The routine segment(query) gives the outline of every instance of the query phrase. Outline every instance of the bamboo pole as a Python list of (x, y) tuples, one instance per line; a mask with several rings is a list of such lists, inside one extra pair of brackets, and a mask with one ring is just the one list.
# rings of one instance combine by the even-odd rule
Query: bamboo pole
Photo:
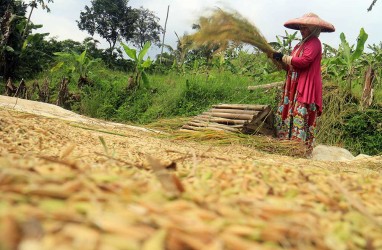
[(251, 91), (253, 90), (260, 89), (267, 89), (276, 87), (280, 87), (285, 83), (282, 81), (278, 82), (276, 82), (267, 84), (251, 86), (248, 86), (247, 89)]
[(198, 131), (190, 129), (181, 128), (180, 130), (179, 128), (179, 131), (184, 132), (194, 132), (194, 133)]
[(243, 124), (235, 125), (220, 124), (215, 122), (208, 121), (196, 119), (193, 120), (187, 123), (188, 125), (203, 126), (207, 126), (205, 127), (212, 126), (224, 128), (242, 128), (243, 126)]
[(247, 120), (237, 120), (225, 118), (219, 118), (204, 115), (200, 115), (195, 117), (195, 119), (198, 119), (208, 121), (219, 123), (228, 124), (232, 124), (237, 125), (244, 124), (249, 121)]
[(209, 112), (205, 112), (201, 114), (204, 115), (208, 115), (214, 117), (218, 117), (234, 119), (245, 120), (252, 120), (253, 116), (254, 115), (240, 114), (235, 114), (225, 113)]
[(258, 110), (260, 111), (265, 109), (265, 108), (270, 105), (258, 105), (240, 104), (217, 104), (219, 105), (215, 105), (211, 106), (214, 108), (229, 109), (235, 109), (252, 110)]
[(189, 125), (183, 125), (182, 128), (185, 129), (193, 130), (198, 131), (209, 131), (207, 130), (221, 131), (238, 132), (238, 130), (237, 129), (233, 129), (228, 127), (220, 127), (212, 126), (204, 127), (200, 127)]
[(210, 109), (209, 112), (225, 113), (240, 114), (256, 115), (260, 112), (256, 110), (249, 110), (233, 109), (220, 109), (212, 108), (214, 109)]

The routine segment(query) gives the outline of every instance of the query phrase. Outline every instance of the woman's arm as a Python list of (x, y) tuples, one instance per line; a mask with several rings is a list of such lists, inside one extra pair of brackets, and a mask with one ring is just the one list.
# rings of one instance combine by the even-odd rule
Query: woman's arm
[(303, 52), (302, 56), (298, 57), (299, 56), (284, 56), (282, 60), (285, 64), (291, 65), (297, 69), (304, 69), (309, 67), (310, 65), (314, 60), (321, 52), (321, 45), (320, 40), (316, 39), (309, 42), (311, 43), (306, 43), (303, 48)]

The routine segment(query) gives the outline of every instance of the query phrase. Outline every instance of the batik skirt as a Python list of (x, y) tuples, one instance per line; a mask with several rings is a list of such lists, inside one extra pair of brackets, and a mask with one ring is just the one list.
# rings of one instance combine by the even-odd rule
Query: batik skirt
[[(310, 154), (312, 151), (316, 133), (316, 126), (317, 108), (316, 104), (312, 103), (312, 104), (301, 103), (295, 100), (292, 106), (285, 105), (285, 99), (283, 104), (279, 106), (275, 116), (276, 128), (277, 137), (281, 139), (287, 139), (291, 140), (300, 141), (306, 145), (307, 149), (307, 154)], [(289, 108), (288, 112), (288, 116), (283, 119), (283, 108)]]

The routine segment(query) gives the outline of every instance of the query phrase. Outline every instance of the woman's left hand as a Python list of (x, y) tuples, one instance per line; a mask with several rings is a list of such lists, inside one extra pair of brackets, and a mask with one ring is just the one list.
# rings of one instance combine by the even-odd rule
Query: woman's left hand
[(272, 56), (274, 60), (275, 59), (277, 61), (282, 61), (282, 59), (284, 55), (282, 53), (278, 52), (274, 52)]

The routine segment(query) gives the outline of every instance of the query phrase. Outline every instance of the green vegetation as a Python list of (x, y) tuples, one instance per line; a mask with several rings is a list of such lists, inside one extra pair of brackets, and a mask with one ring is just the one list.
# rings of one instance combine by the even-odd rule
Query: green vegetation
[(344, 124), (342, 125), (342, 129), (344, 132), (345, 146), (351, 148), (358, 153), (363, 153), (371, 155), (380, 154), (382, 146), (382, 113), (381, 109), (370, 109), (363, 111), (356, 111), (353, 113), (345, 116)]
[[(150, 74), (150, 85), (131, 91), (128, 87), (128, 82), (129, 76), (124, 72), (118, 72), (105, 69), (101, 67), (93, 71), (90, 79), (94, 82), (94, 86), (87, 86), (81, 90), (82, 98), (80, 104), (75, 111), (94, 117), (122, 122), (147, 123), (160, 119), (175, 117), (189, 117), (200, 113), (204, 111), (214, 104), (219, 103), (254, 103), (265, 104), (270, 102), (275, 104), (275, 98), (276, 90), (270, 90), (265, 96), (261, 91), (251, 92), (247, 91), (247, 86), (257, 84), (250, 76), (238, 78), (236, 74), (229, 72), (210, 71), (206, 73), (182, 74), (172, 72), (165, 74)], [(75, 89), (74, 82), (72, 88)]]
[[(2, 30), (7, 30), (1, 35), (0, 51), (1, 61), (0, 66), (2, 81), (0, 91), (4, 94), (8, 78), (14, 83), (24, 78), (27, 84), (27, 98), (55, 103), (59, 97), (64, 107), (88, 116), (119, 122), (141, 124), (158, 123), (170, 120), (179, 122), (168, 126), (175, 129), (182, 125), (184, 119), (198, 114), (219, 103), (256, 104), (270, 104), (276, 108), (279, 93), (277, 89), (260, 89), (253, 92), (248, 92), (248, 86), (282, 81), (285, 76), (264, 53), (255, 48), (250, 51), (244, 50), (242, 44), (225, 42), (223, 46), (190, 46), (190, 40), (179, 38), (177, 49), (167, 47), (170, 52), (163, 54), (162, 61), (145, 58), (151, 45), (158, 42), (158, 35), (161, 31), (160, 26), (154, 24), (155, 30), (137, 37), (141, 29), (124, 30), (129, 33), (122, 34), (124, 27), (119, 27), (116, 35), (108, 27), (104, 27), (106, 39), (110, 44), (110, 48), (104, 50), (97, 48), (97, 41), (89, 37), (82, 43), (69, 40), (61, 41), (46, 38), (47, 34), (31, 33), (41, 27), (30, 23), (27, 30), (26, 5), (18, 1), (9, 1), (10, 9), (0, 8)], [(368, 36), (362, 28), (355, 46), (346, 40), (345, 34), (341, 33), (341, 43), (337, 49), (324, 44), (322, 68), (324, 80), (324, 112), (319, 122), (318, 142), (327, 144), (344, 146), (354, 153), (382, 154), (381, 126), (382, 122), (382, 42), (378, 44), (368, 45), (368, 51), (364, 49)], [(81, 14), (80, 28), (86, 30), (91, 34), (103, 32), (92, 28), (100, 21), (91, 17), (97, 6), (106, 5), (110, 2), (97, 0)], [(290, 51), (292, 42), (296, 39), (296, 33), (290, 34), (286, 32), (286, 36), (277, 36), (277, 42), (272, 42), (267, 45), (280, 51)], [(118, 8), (130, 14), (129, 20), (140, 13), (150, 13), (150, 20), (139, 19), (142, 24), (155, 22), (155, 15), (143, 9), (133, 10), (127, 6), (128, 1), (117, 1), (125, 7)], [(369, 103), (365, 98), (364, 87), (367, 79), (370, 79), (373, 86), (373, 100)], [(117, 6), (109, 6), (106, 13), (113, 21), (120, 13), (112, 10)], [(136, 44), (139, 50), (134, 49), (118, 39), (118, 37), (131, 44)], [(121, 45), (121, 49), (115, 47), (117, 40)], [(370, 72), (367, 78), (365, 72)]]
[[(93, 117), (127, 123), (144, 124), (159, 123), (163, 120), (177, 118), (178, 124), (171, 126), (175, 129), (184, 124), (184, 119), (204, 112), (214, 104), (223, 103), (249, 103), (277, 105), (277, 97), (279, 93), (277, 89), (248, 91), (247, 86), (269, 83), (282, 80), (284, 76), (283, 72), (272, 70), (272, 64), (267, 64), (267, 59), (258, 54), (251, 55), (239, 52), (236, 59), (231, 59), (229, 64), (224, 64), (218, 67), (212, 63), (208, 66), (202, 63), (200, 68), (186, 67), (180, 71), (173, 69), (165, 73), (155, 73), (155, 62), (149, 69), (148, 76), (150, 83), (132, 91), (129, 87), (129, 77), (133, 72), (116, 71), (105, 68), (101, 62), (89, 72), (89, 80), (95, 84), (79, 89), (75, 81), (70, 83), (70, 89), (81, 95), (81, 100), (72, 107), (77, 112)], [(349, 149), (354, 153), (381, 154), (380, 136), (381, 132), (382, 113), (378, 107), (381, 103), (381, 99), (377, 95), (373, 105), (364, 114), (359, 105), (362, 91), (362, 77), (353, 85), (352, 95), (348, 94), (346, 82), (343, 86), (334, 81), (326, 80), (324, 90), (325, 111), (319, 122), (318, 142), (327, 144), (343, 146)], [(52, 82), (58, 84), (60, 73), (56, 72)], [(380, 92), (380, 84), (376, 84), (377, 89), (376, 93)], [(364, 133), (357, 129), (368, 127)], [(256, 67), (256, 65), (263, 65), (263, 67)], [(72, 79), (78, 79), (74, 75)], [(63, 68), (62, 74), (66, 73)]]
[(130, 81), (128, 87), (128, 89), (136, 89), (143, 82), (147, 87), (149, 83), (148, 77), (145, 71), (147, 69), (151, 66), (152, 62), (150, 58), (144, 61), (144, 57), (148, 51), (151, 45), (150, 42), (146, 42), (143, 46), (141, 51), (138, 54), (136, 50), (129, 47), (126, 44), (122, 43), (121, 44), (129, 58), (133, 60), (134, 70), (134, 75), (129, 79)]

